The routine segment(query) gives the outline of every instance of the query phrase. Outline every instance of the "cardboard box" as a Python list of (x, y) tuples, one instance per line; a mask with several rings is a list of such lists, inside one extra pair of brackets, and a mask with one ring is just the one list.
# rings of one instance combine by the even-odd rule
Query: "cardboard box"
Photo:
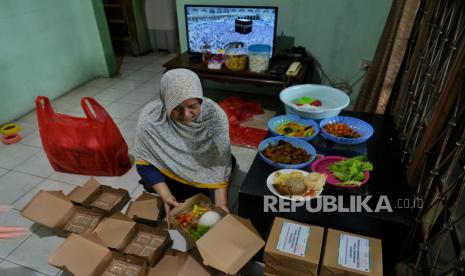
[(77, 276), (98, 276), (96, 275), (111, 276), (120, 275), (143, 276), (147, 275), (147, 266), (144, 260), (136, 258), (125, 256), (116, 252), (109, 250), (95, 234), (80, 235), (72, 234), (48, 257), (48, 264), (70, 272)]
[(149, 193), (143, 192), (144, 193), (134, 201), (129, 203), (126, 213), (127, 216), (135, 221), (150, 224), (155, 224), (162, 219), (163, 215), (163, 202), (160, 197)]
[(267, 241), (264, 254), (265, 273), (272, 275), (317, 275), (324, 235), (324, 228), (297, 222), (277, 217), (276, 217)]
[(208, 206), (209, 210), (214, 211), (218, 213), (223, 217), (227, 214), (223, 209), (217, 207), (211, 203), (210, 198), (203, 194), (198, 194), (184, 201), (181, 206), (172, 209), (168, 218), (172, 227), (180, 232), (182, 236), (186, 239), (188, 246), (195, 246), (196, 242), (185, 230), (178, 222), (175, 218), (179, 215), (188, 212), (192, 210), (195, 204), (204, 206)]
[[(249, 220), (230, 214), (225, 214), (220, 210), (216, 210), (225, 216), (196, 242), (195, 240), (195, 245), (200, 253), (204, 264), (210, 266), (228, 274), (235, 274), (263, 247), (265, 243)], [(195, 204), (201, 202), (207, 203), (212, 206), (210, 199), (202, 194), (198, 194), (185, 201), (182, 205), (171, 210), (168, 218), (172, 226), (176, 227), (187, 240), (193, 240), (175, 219), (176, 216), (192, 209)], [(213, 211), (216, 208), (212, 207)]]
[(217, 274), (213, 272), (208, 270), (208, 268), (204, 267), (199, 260), (198, 256), (191, 254), (180, 252), (175, 251), (171, 251), (166, 253), (157, 265), (149, 271), (148, 276), (161, 276), (165, 275), (176, 276), (183, 276), (187, 275), (192, 276), (211, 276)]
[(382, 247), (381, 240), (364, 236), (353, 234), (332, 229), (329, 229), (327, 234), (322, 267), (320, 273), (321, 276), (336, 275), (360, 276), (362, 275), (379, 276), (383, 275), (382, 252)]
[(97, 227), (94, 231), (104, 243), (108, 247), (137, 257), (144, 258), (151, 267), (162, 257), (164, 251), (170, 242), (168, 232), (162, 230), (158, 230), (152, 227), (140, 224), (137, 223), (120, 213), (116, 213), (109, 218), (105, 218)]
[(71, 201), (82, 206), (90, 208), (95, 208), (103, 210), (107, 215), (110, 215), (121, 210), (130, 200), (129, 192), (126, 190), (121, 188), (117, 189), (101, 184), (93, 178), (91, 178), (82, 186), (74, 188), (67, 196)]
[(80, 206), (75, 205), (66, 197), (62, 191), (46, 191), (40, 190), (21, 211), (22, 215), (27, 218), (42, 225), (52, 228), (56, 231), (59, 236), (66, 236), (72, 233), (81, 234), (91, 232), (97, 225), (104, 216), (104, 212), (100, 210), (90, 209)]

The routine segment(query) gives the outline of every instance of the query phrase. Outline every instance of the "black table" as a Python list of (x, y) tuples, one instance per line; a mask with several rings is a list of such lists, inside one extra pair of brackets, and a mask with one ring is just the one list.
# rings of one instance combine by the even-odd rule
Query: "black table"
[[(408, 208), (401, 208), (414, 204), (412, 193), (408, 187), (400, 160), (399, 142), (396, 138), (394, 120), (389, 116), (351, 112), (343, 112), (342, 115), (357, 117), (371, 124), (374, 128), (374, 134), (366, 143), (355, 146), (339, 145), (321, 138), (312, 141), (318, 154), (343, 156), (350, 157), (362, 154), (366, 154), (374, 167), (374, 171), (370, 172), (370, 179), (363, 187), (355, 189), (336, 189), (325, 185), (322, 195), (342, 196), (343, 206), (349, 207), (350, 195), (357, 195), (363, 198), (372, 197), (368, 205), (374, 209), (381, 196), (386, 196), (393, 209), (392, 213), (385, 211), (378, 213), (364, 211), (360, 212), (308, 212), (305, 207), (298, 207), (295, 212), (264, 212), (264, 196), (273, 195), (266, 186), (266, 179), (268, 175), (277, 170), (268, 165), (257, 155), (241, 187), (239, 194), (238, 212), (240, 216), (249, 218), (265, 240), (271, 228), (274, 217), (278, 216), (315, 225), (346, 231), (381, 239), (383, 243), (383, 257), (385, 269), (385, 273), (392, 271), (392, 267), (395, 262), (412, 221), (412, 217)], [(310, 205), (316, 207), (315, 198)]]

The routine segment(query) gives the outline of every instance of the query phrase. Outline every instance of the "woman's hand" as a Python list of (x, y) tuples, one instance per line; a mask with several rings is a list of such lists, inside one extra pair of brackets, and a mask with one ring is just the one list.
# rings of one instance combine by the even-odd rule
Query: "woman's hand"
[(170, 190), (166, 183), (162, 182), (157, 184), (156, 183), (153, 187), (153, 188), (162, 199), (164, 204), (165, 213), (166, 215), (165, 219), (169, 229), (170, 227), (170, 223), (168, 219), (168, 216), (172, 207), (177, 207), (181, 205), (176, 201), (176, 200), (174, 196), (172, 195)]
[[(0, 240), (8, 239), (18, 237), (24, 235), (26, 232), (26, 228), (20, 227), (4, 226), (0, 226)], [(0, 206), (0, 213), (2, 212), (6, 212), (9, 208), (10, 207), (4, 206)]]
[(227, 206), (227, 188), (217, 188), (219, 189), (215, 189), (215, 206), (216, 206), (222, 209), (226, 212), (229, 213), (229, 210)]

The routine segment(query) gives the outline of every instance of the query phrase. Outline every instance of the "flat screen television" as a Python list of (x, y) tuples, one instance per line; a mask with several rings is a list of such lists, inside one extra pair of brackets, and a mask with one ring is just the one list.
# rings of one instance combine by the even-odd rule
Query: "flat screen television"
[(219, 50), (224, 49), (229, 42), (243, 42), (246, 48), (253, 44), (266, 44), (271, 46), (273, 54), (275, 40), (277, 20), (278, 7), (236, 6), (200, 5), (185, 5), (185, 15), (187, 39), (188, 49), (189, 53), (200, 53), (205, 45), (209, 46), (212, 53), (218, 53)]

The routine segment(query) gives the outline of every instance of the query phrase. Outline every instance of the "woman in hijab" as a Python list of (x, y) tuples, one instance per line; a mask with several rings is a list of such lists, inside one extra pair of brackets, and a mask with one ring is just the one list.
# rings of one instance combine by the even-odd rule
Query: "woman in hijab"
[(200, 80), (194, 72), (186, 69), (173, 69), (164, 74), (160, 82), (161, 95), (160, 99), (151, 102), (142, 110), (137, 127), (135, 149), (137, 170), (142, 179), (141, 183), (148, 192), (155, 192), (162, 198), (167, 214), (172, 207), (179, 206), (178, 200), (183, 200), (200, 192), (208, 194), (213, 190), (215, 205), (227, 211), (227, 189), (231, 173), (232, 163), (229, 135), (229, 129), (227, 117), (223, 110), (211, 99), (203, 97), (203, 91)]

